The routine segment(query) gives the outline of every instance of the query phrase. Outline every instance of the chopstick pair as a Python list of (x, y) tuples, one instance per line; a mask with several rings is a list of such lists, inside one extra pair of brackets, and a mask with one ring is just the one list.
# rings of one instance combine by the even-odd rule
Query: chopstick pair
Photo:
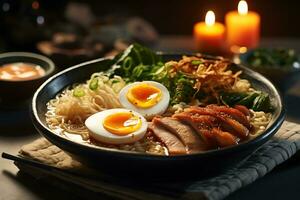
[[(144, 199), (148, 200), (157, 199), (162, 199), (167, 200), (172, 199), (171, 197), (159, 194), (154, 191), (149, 192), (143, 190), (139, 187), (132, 187), (132, 185), (126, 185), (119, 182), (115, 182), (112, 180), (107, 181), (97, 178), (90, 179), (90, 178), (83, 175), (78, 175), (67, 170), (60, 169), (55, 167), (44, 164), (22, 156), (17, 156), (6, 153), (2, 153), (2, 157), (6, 159), (15, 161), (16, 166), (22, 171), (34, 176), (33, 174), (40, 174), (39, 176), (47, 182), (50, 182), (46, 180), (50, 180), (54, 185), (63, 187), (71, 192), (75, 192), (76, 189), (76, 195), (82, 196), (82, 194), (85, 199), (87, 197), (83, 195), (95, 196), (104, 195), (120, 199), (128, 200), (131, 199)], [(61, 183), (62, 180), (65, 183)]]

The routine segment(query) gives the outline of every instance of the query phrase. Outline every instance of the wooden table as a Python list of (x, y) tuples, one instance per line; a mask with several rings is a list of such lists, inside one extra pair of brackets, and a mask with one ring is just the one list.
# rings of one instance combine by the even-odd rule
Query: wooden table
[[(280, 199), (295, 199), (296, 196), (299, 196), (300, 168), (300, 159), (295, 157), (278, 167), (271, 173), (261, 179), (229, 196), (227, 199), (267, 199), (272, 198), (273, 200)], [(0, 158), (0, 200), (21, 200), (64, 199), (80, 199), (73, 195), (56, 188), (51, 187), (32, 180), (27, 176), (23, 174), (18, 174), (18, 170), (12, 162)], [(0, 109), (0, 152), (17, 153), (21, 146), (39, 137), (31, 123), (26, 108), (21, 111), (4, 111)], [(183, 52), (193, 52), (194, 50), (192, 38), (188, 37), (168, 36), (164, 36), (155, 48), (162, 51)], [(300, 96), (300, 76), (295, 76), (295, 86), (286, 91), (285, 100), (287, 107), (288, 118), (293, 121), (300, 123), (300, 108), (299, 104)], [(261, 45), (267, 47), (276, 47), (295, 48), (300, 54), (300, 39), (279, 39), (263, 39)], [(14, 118), (16, 122), (4, 126), (5, 118)], [(101, 199), (107, 199), (104, 197), (98, 197)]]

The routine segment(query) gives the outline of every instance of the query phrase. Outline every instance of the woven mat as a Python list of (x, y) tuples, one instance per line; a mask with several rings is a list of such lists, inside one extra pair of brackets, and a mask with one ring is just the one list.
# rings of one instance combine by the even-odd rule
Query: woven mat
[(225, 173), (221, 175), (204, 180), (186, 182), (166, 183), (154, 183), (146, 186), (140, 186), (129, 184), (120, 184), (112, 181), (108, 182), (101, 179), (92, 179), (75, 175), (68, 172), (75, 172), (79, 174), (83, 173), (93, 175), (94, 172), (72, 158), (57, 147), (53, 145), (44, 138), (39, 139), (22, 147), (20, 151), (21, 155), (35, 160), (48, 165), (53, 166), (53, 170), (37, 169), (32, 169), (32, 167), (15, 163), (20, 169), (38, 178), (43, 178), (57, 186), (76, 193), (80, 196), (98, 197), (102, 194), (113, 198), (126, 199), (192, 199), (203, 199), (216, 200), (223, 199), (231, 193), (251, 183), (270, 172), (274, 167), (285, 161), (295, 154), (300, 147), (300, 125), (289, 122), (284, 122), (283, 126), (273, 138), (250, 156), (239, 164), (233, 167)]

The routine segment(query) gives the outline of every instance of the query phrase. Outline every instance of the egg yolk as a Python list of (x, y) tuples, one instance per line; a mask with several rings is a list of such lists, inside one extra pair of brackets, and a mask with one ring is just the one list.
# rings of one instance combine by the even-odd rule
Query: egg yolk
[(161, 90), (158, 88), (154, 86), (147, 84), (143, 83), (134, 86), (128, 90), (127, 97), (128, 100), (137, 107), (144, 108), (149, 108), (155, 105), (161, 100), (162, 94)]
[(134, 115), (130, 112), (124, 112), (120, 113), (115, 113), (108, 116), (104, 119), (103, 123), (103, 127), (108, 131), (113, 134), (123, 136), (123, 135), (127, 135), (137, 130), (141, 127), (142, 123), (141, 119), (137, 116)]

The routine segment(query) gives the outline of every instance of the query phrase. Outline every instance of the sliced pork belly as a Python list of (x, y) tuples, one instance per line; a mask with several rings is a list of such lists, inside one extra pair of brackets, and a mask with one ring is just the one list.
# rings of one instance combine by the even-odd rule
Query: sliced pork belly
[(187, 153), (186, 150), (185, 145), (181, 142), (179, 138), (178, 138), (170, 132), (164, 128), (160, 125), (156, 123), (152, 122), (153, 123), (149, 123), (148, 127), (153, 133), (166, 147), (167, 148), (170, 155), (186, 154)]
[(206, 107), (212, 109), (215, 111), (227, 114), (228, 115), (246, 127), (246, 128), (251, 129), (251, 125), (249, 121), (245, 115), (240, 111), (238, 109), (232, 108), (225, 106), (210, 105)]
[(158, 123), (164, 127), (178, 137), (187, 148), (188, 153), (192, 153), (199, 152), (203, 151), (207, 149), (207, 145), (205, 143), (194, 131), (191, 127), (179, 121), (174, 118), (169, 117), (165, 117), (163, 118), (159, 118), (155, 119), (155, 123)]
[(179, 119), (184, 121), (194, 128), (197, 133), (203, 138), (204, 138), (206, 143), (208, 144), (210, 148), (223, 147), (230, 146), (236, 144), (237, 144), (238, 138), (232, 135), (231, 133), (220, 130), (222, 129), (216, 128), (218, 126), (216, 122), (216, 118), (208, 115), (193, 116), (185, 113), (180, 113), (173, 116)]
[(200, 115), (209, 115), (215, 117), (222, 122), (222, 125), (226, 130), (227, 131), (231, 133), (235, 133), (236, 135), (237, 136), (243, 139), (247, 138), (249, 134), (249, 130), (243, 125), (237, 121), (223, 114), (212, 109), (199, 107), (192, 107), (185, 110), (188, 112)]
[(223, 131), (217, 128), (213, 128), (212, 131), (212, 135), (214, 135), (217, 143), (220, 147), (226, 147), (236, 145), (238, 141), (238, 138), (237, 138), (230, 133), (228, 132)]
[(249, 130), (244, 126), (240, 123), (233, 119), (226, 117), (224, 117), (222, 121), (221, 126), (224, 130), (229, 132), (233, 134), (242, 139), (246, 139), (247, 138), (249, 134)]
[(246, 116), (250, 116), (251, 115), (250, 111), (246, 106), (242, 105), (235, 105), (234, 108), (238, 110), (244, 114)]
[[(180, 113), (173, 116), (174, 117), (187, 124), (191, 126), (196, 132), (205, 142), (207, 144), (208, 148), (215, 148), (217, 145), (213, 136), (210, 130), (212, 126), (216, 123), (213, 121), (217, 120), (213, 117), (208, 115), (203, 115), (199, 116), (195, 121), (195, 116), (194, 118), (186, 113)], [(198, 122), (196, 121), (198, 118)]]
[(173, 117), (183, 121), (185, 122), (190, 122), (188, 123), (189, 125), (191, 121), (192, 123), (196, 123), (201, 124), (203, 128), (209, 128), (213, 126), (217, 126), (218, 124), (218, 122), (216, 118), (212, 116), (208, 115), (193, 115), (192, 113), (182, 112), (183, 113), (175, 114), (174, 113)]

